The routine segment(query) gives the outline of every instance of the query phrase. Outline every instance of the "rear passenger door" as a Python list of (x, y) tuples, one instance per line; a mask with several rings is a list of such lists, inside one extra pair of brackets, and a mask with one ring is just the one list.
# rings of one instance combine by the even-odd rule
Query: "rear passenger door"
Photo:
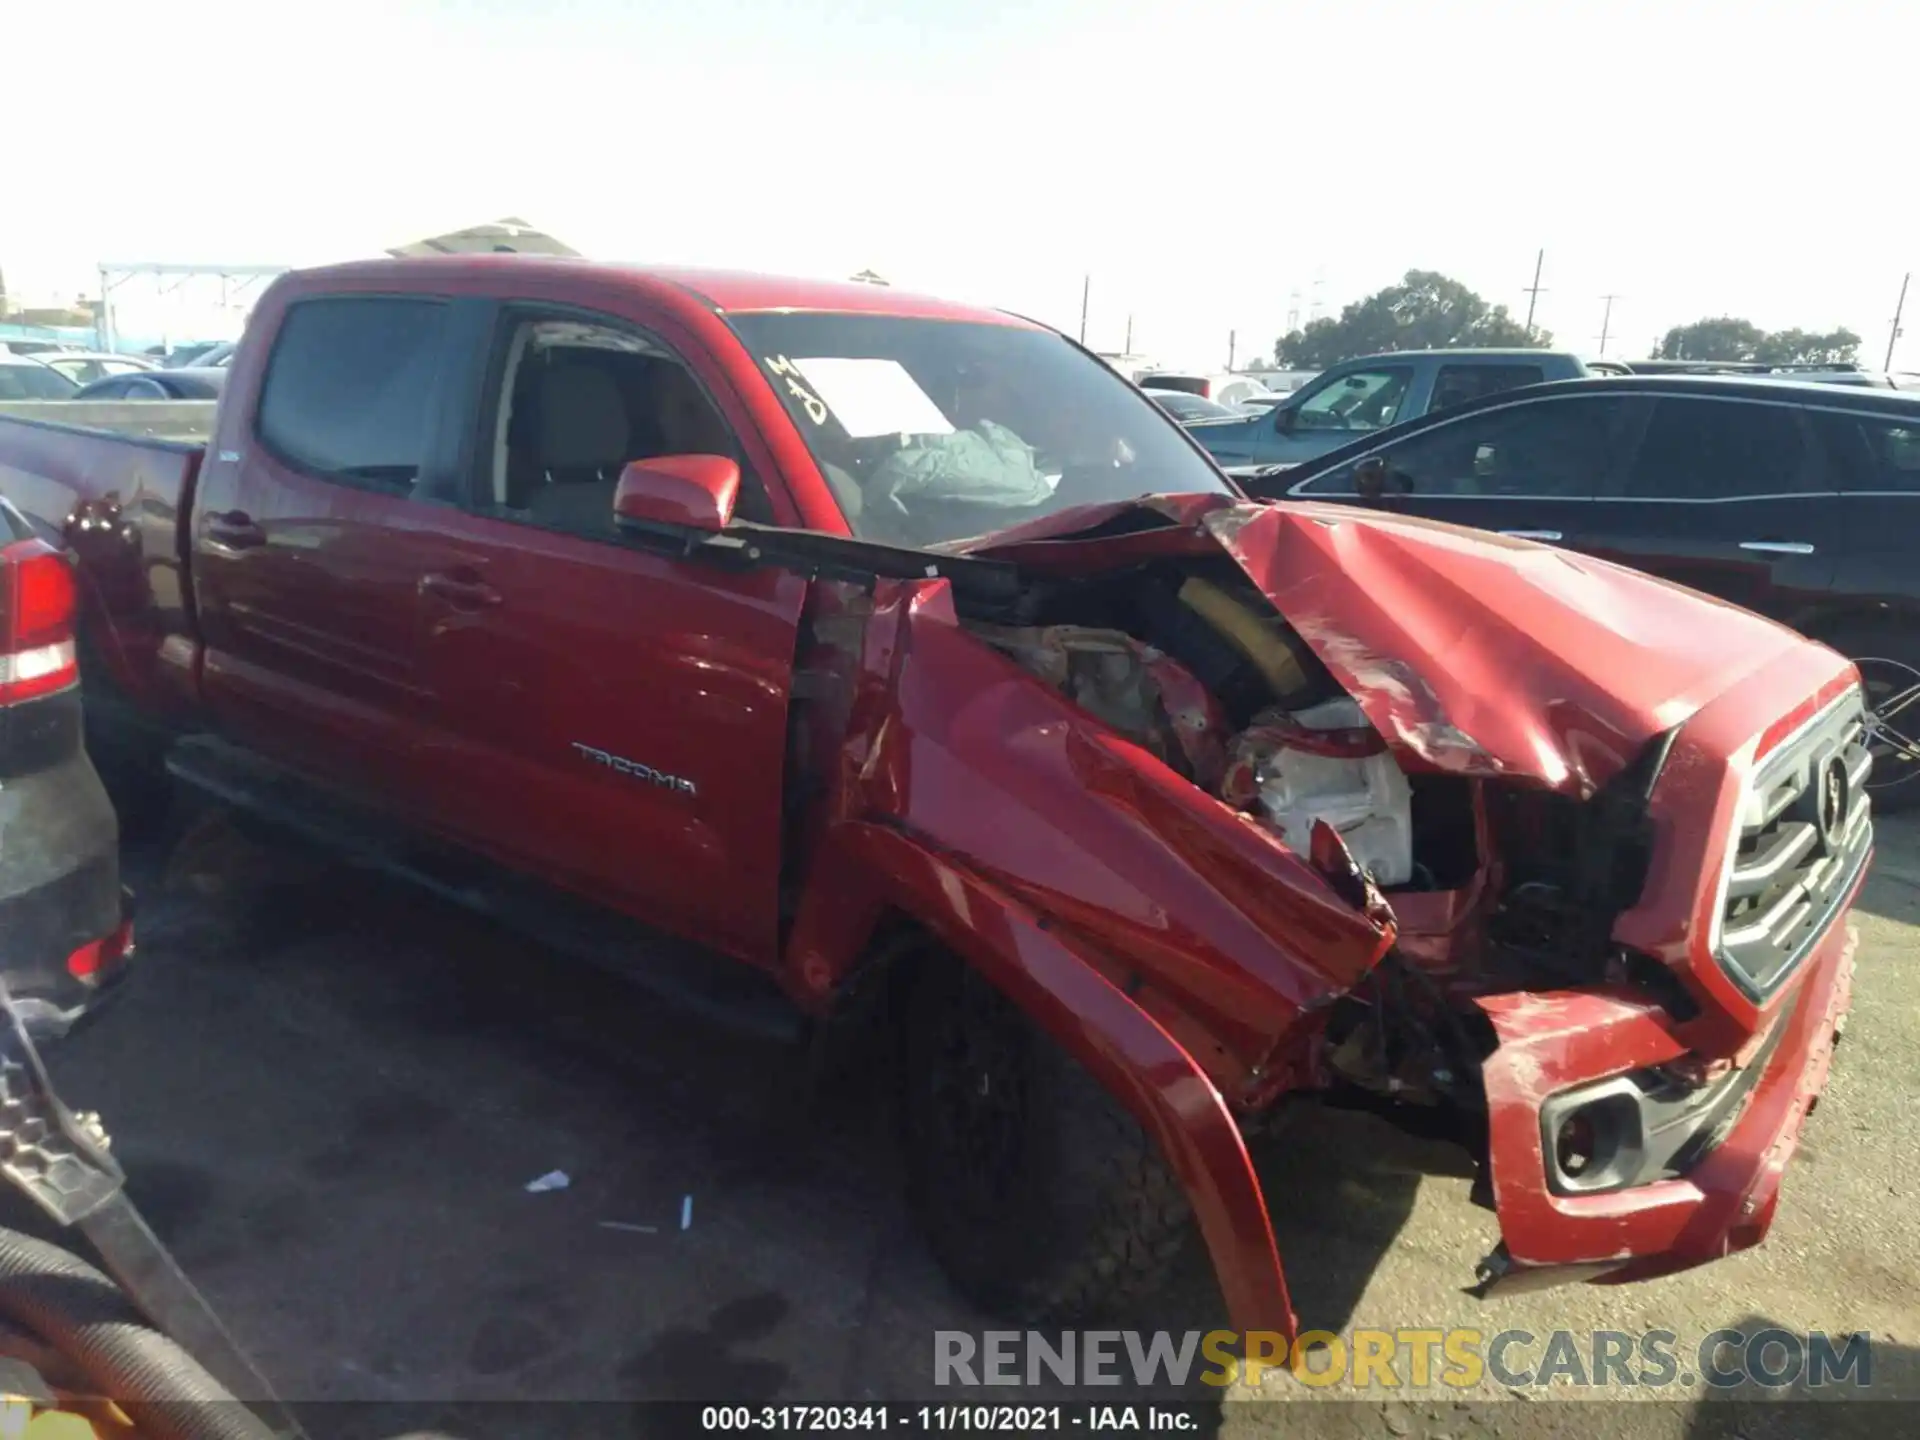
[(1832, 583), (1839, 596), (1862, 601), (1899, 598), (1909, 605), (1920, 599), (1920, 566), (1915, 559), (1920, 533), (1920, 416), (1833, 411), (1808, 411), (1832, 466), (1837, 489), (1844, 564), (1837, 565)]
[(446, 378), (452, 371), (455, 301), (408, 295), (297, 298), (281, 313), (264, 369), (237, 376), (248, 389), (229, 388), (198, 484), (193, 519), (192, 585), (205, 647), (203, 695), (221, 727), (250, 744), (352, 792), (411, 814), (425, 801), (417, 758), (430, 705), (421, 666), (421, 581), (454, 563), (447, 521), (458, 516), (444, 487), (441, 432)]
[(1653, 409), (1631, 462), (1594, 506), (1592, 530), (1582, 547), (1613, 560), (1662, 576), (1785, 621), (1830, 589), (1841, 535), (1837, 499), (1805, 415), (1796, 405), (1757, 398), (1658, 394)]

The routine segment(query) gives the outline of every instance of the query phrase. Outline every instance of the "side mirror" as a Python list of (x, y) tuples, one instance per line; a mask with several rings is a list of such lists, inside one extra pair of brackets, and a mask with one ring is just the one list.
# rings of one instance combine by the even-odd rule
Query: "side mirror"
[(613, 503), (616, 520), (651, 528), (665, 526), (715, 533), (726, 528), (732, 517), (740, 483), (739, 465), (731, 458), (708, 454), (687, 454), (656, 457), (627, 463), (620, 476)]
[(1289, 431), (1293, 428), (1294, 418), (1294, 406), (1287, 404), (1283, 404), (1273, 407), (1273, 414), (1272, 426), (1275, 431), (1284, 433)]

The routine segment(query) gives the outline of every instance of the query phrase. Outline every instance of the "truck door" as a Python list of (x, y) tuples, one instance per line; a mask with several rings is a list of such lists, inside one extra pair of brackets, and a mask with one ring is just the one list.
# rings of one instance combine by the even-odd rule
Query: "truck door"
[(1279, 464), (1305, 461), (1422, 412), (1425, 398), (1416, 382), (1423, 378), (1412, 364), (1392, 364), (1341, 372), (1307, 384), (1294, 399), (1261, 418), (1252, 453), (1245, 461), (1221, 457), (1223, 463)]
[(654, 454), (723, 453), (742, 462), (741, 518), (774, 520), (753, 456), (713, 399), (719, 382), (699, 378), (661, 328), (570, 310), (507, 306), (497, 311), (492, 362), (468, 403), (480, 437), (453, 553), (420, 580), (424, 608), (423, 691), (433, 703), (432, 812), (444, 827), (515, 865), (643, 920), (759, 964), (775, 958), (787, 709), (805, 581), (777, 569), (726, 571), (633, 547), (613, 525), (613, 495), (623, 465)]
[(205, 646), (204, 695), (220, 726), (256, 747), (342, 786), (408, 808), (419, 798), (413, 754), (428, 702), (421, 670), (419, 578), (451, 565), (450, 539), (439, 520), (453, 511), (436, 493), (435, 464), (454, 302), (394, 295), (294, 299), (281, 315), (266, 365), (236, 372), (198, 483), (193, 520), (193, 593)]
[(1593, 524), (1583, 546), (1607, 558), (1684, 584), (1777, 619), (1787, 619), (1826, 596), (1832, 584), (1841, 532), (1840, 505), (1799, 405), (1753, 398), (1661, 395), (1633, 458), (1592, 508)]

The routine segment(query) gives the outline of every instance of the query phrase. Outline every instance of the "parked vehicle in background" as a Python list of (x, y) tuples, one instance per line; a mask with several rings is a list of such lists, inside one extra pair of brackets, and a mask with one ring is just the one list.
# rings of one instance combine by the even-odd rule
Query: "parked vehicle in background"
[(1609, 373), (1654, 374), (1739, 375), (1757, 378), (1773, 378), (1881, 389), (1920, 389), (1920, 376), (1871, 370), (1856, 363), (1832, 364), (1820, 363), (1773, 364), (1754, 362), (1646, 359), (1589, 362), (1591, 368)]
[(1174, 390), (1142, 389), (1144, 393), (1171, 416), (1182, 423), (1205, 419), (1232, 418), (1245, 412), (1184, 391)]
[[(88, 597), (89, 692), (173, 736), (152, 749), (181, 780), (732, 1019), (822, 1047), (860, 1023), (897, 1026), (910, 1203), (951, 1282), (986, 1309), (1023, 1319), (1108, 1313), (1158, 1284), (1196, 1223), (1237, 1330), (1296, 1330), (1261, 1181), (1242, 1138), (1293, 1092), (1335, 1089), (1448, 1131), (1475, 1157), (1503, 1239), (1479, 1269), (1483, 1289), (1665, 1275), (1758, 1243), (1848, 1003), (1854, 951), (1846, 916), (1873, 854), (1858, 676), (1843, 658), (1761, 618), (1615, 566), (1387, 515), (1249, 502), (1138, 389), (1058, 333), (1016, 318), (882, 287), (497, 255), (411, 258), (280, 276), (259, 301), (202, 448), (0, 418), (0, 486), (74, 547)], [(1816, 856), (1799, 843), (1809, 808), (1825, 837)]]
[(230, 364), (238, 346), (233, 342), (223, 342), (205, 351), (196, 358), (195, 364), (196, 368), (225, 368)]
[(1832, 645), (1859, 664), (1874, 715), (1872, 793), (1882, 811), (1920, 804), (1920, 521), (1920, 396), (1775, 379), (1665, 375), (1589, 379), (1490, 397), (1264, 477), (1242, 477), (1249, 490), (1266, 496), (1370, 504), (1581, 550), (1668, 578), (1751, 609)]
[(81, 386), (107, 377), (142, 372), (155, 369), (154, 362), (146, 358), (105, 352), (73, 351), (54, 351), (40, 354), (34, 357)]
[(202, 356), (216, 349), (222, 342), (187, 342), (161, 352), (161, 365), (165, 368), (183, 368), (199, 364)]
[(70, 398), (89, 401), (122, 400), (205, 400), (218, 398), (228, 371), (221, 367), (196, 368), (156, 369), (98, 380), (81, 388)]
[(1362, 435), (1485, 395), (1549, 380), (1587, 375), (1583, 360), (1571, 354), (1531, 349), (1450, 349), (1397, 352), (1358, 358), (1329, 368), (1264, 414), (1233, 421), (1195, 424), (1190, 433), (1224, 466), (1235, 467), (1299, 463), (1335, 449)]
[(1249, 378), (1256, 380), (1272, 394), (1283, 398), (1317, 377), (1321, 372), (1317, 370), (1283, 370), (1255, 369), (1243, 372)]
[(70, 398), (78, 389), (74, 382), (37, 359), (25, 355), (0, 354), (0, 401), (38, 401)]
[(1238, 374), (1202, 375), (1160, 371), (1142, 373), (1136, 382), (1144, 389), (1181, 391), (1231, 407), (1249, 396), (1266, 394), (1266, 388), (1258, 379)]
[(119, 882), (117, 818), (84, 745), (76, 638), (78, 592), (73, 558), (39, 536), (22, 513), (0, 497), (0, 794), (0, 959), (19, 1010), (36, 1036), (61, 1036), (121, 981), (131, 952), (131, 906)]
[(58, 351), (66, 347), (60, 342), (51, 340), (11, 339), (0, 341), (0, 357), (10, 353), (16, 355), (29, 356)]

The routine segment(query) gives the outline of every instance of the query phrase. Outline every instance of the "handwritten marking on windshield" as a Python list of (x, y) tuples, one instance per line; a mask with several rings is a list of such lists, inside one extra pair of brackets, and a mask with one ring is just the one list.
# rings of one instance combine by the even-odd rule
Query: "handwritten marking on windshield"
[(783, 355), (766, 357), (765, 362), (768, 369), (784, 378), (788, 389), (801, 404), (815, 425), (825, 425), (829, 413), (826, 404), (804, 384), (798, 365)]

